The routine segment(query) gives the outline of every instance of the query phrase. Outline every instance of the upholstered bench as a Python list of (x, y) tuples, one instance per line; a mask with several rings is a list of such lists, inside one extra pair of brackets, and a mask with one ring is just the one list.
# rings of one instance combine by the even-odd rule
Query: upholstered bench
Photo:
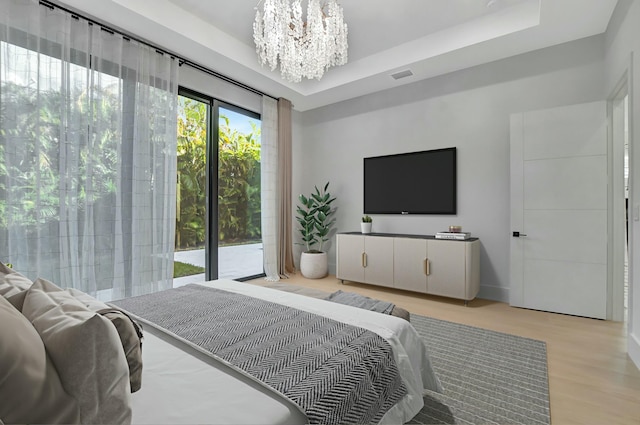
[(390, 302), (378, 300), (355, 293), (345, 292), (339, 290), (325, 297), (324, 299), (330, 301), (343, 304), (374, 311), (402, 318), (410, 322), (410, 315), (408, 311), (397, 306)]
[(401, 318), (409, 322), (410, 322), (410, 314), (407, 310), (395, 305), (393, 309), (390, 314), (397, 317)]
[[(262, 286), (284, 291), (289, 292), (298, 293), (298, 294), (321, 299), (326, 299), (337, 293), (331, 293), (324, 291), (295, 285), (282, 282), (273, 282)], [(395, 304), (388, 314), (410, 321), (410, 313), (406, 310), (396, 305)], [(364, 299), (373, 301), (374, 303), (380, 301), (371, 298), (351, 293), (343, 293), (353, 296), (356, 298)], [(340, 302), (339, 300), (331, 300), (329, 301)]]

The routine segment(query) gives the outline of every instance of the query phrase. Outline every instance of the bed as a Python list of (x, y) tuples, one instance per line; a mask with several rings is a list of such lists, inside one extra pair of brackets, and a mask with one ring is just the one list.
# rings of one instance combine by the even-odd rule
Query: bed
[[(138, 322), (144, 327), (141, 389), (134, 392), (133, 370), (122, 330), (111, 317), (105, 316), (102, 303), (76, 290), (65, 290), (41, 278), (33, 282), (0, 264), (0, 313), (3, 323), (13, 323), (1, 328), (3, 366), (0, 371), (0, 393), (5, 401), (0, 408), (0, 420), (6, 423), (157, 423), (284, 424), (363, 422), (370, 423), (403, 423), (410, 419), (423, 407), (423, 390), (441, 391), (440, 384), (431, 367), (426, 348), (414, 329), (406, 320), (327, 301), (230, 280), (217, 280), (114, 302), (134, 320), (124, 319), (127, 324)], [(215, 345), (225, 343), (232, 335), (234, 350), (218, 350), (214, 356), (203, 340)], [(253, 322), (261, 324), (262, 330), (255, 335), (239, 337)], [(181, 321), (189, 315), (202, 318), (207, 325), (193, 328), (192, 321)], [(270, 310), (286, 313), (287, 317), (268, 316)], [(243, 362), (228, 356), (229, 352), (238, 353)], [(188, 330), (198, 336), (180, 331), (186, 322)], [(285, 363), (292, 366), (289, 370), (278, 368)], [(129, 332), (139, 348), (135, 332)], [(239, 316), (228, 315), (231, 307)], [(328, 345), (310, 345), (316, 340)], [(318, 368), (309, 359), (322, 362)], [(120, 320), (127, 315), (117, 311)]]
[[(277, 392), (257, 381), (249, 375), (223, 361), (213, 358), (203, 349), (158, 327), (143, 318), (136, 316), (145, 325), (145, 346), (143, 350), (144, 360), (143, 389), (133, 395), (133, 423), (157, 423), (170, 417), (170, 423), (299, 423), (309, 421), (299, 407)], [(199, 284), (206, 287), (252, 297), (301, 310), (372, 331), (388, 342), (392, 349), (394, 359), (406, 388), (406, 395), (385, 412), (379, 423), (403, 423), (411, 419), (423, 406), (423, 389), (441, 391), (440, 384), (431, 367), (426, 348), (414, 329), (407, 321), (391, 316), (295, 294), (234, 281), (222, 279)], [(215, 373), (234, 375), (234, 392), (218, 390), (212, 383), (217, 379), (204, 378), (196, 371), (207, 368), (203, 364), (196, 366), (195, 361), (216, 365)], [(156, 358), (161, 349), (160, 345), (173, 351), (189, 363), (183, 371), (178, 369), (178, 362), (171, 362), (171, 373), (168, 377), (163, 360)], [(203, 379), (188, 379), (189, 387), (178, 384), (188, 373)], [(198, 402), (195, 395), (213, 393), (205, 398), (207, 403)], [(126, 309), (133, 304), (124, 300), (115, 304)], [(178, 414), (176, 406), (183, 406)], [(185, 392), (172, 389), (183, 388)], [(176, 383), (168, 383), (173, 378)], [(151, 405), (160, 407), (151, 409)]]

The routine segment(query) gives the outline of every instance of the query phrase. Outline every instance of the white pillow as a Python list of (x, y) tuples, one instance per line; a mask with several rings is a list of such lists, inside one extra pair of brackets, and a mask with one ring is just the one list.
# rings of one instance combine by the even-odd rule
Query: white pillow
[(67, 292), (40, 277), (33, 284), (26, 294), (22, 311), (25, 317), (30, 320), (40, 336), (57, 370), (65, 390), (77, 400), (80, 408), (80, 421), (84, 424), (104, 423), (127, 424), (131, 422), (131, 400), (128, 365), (115, 327), (105, 318), (91, 311)]
[(24, 316), (4, 298), (0, 298), (0, 421), (8, 424), (17, 423), (76, 423), (80, 421), (78, 405), (75, 399), (65, 392), (55, 368), (47, 354), (43, 342), (34, 328)]
[(96, 312), (100, 311), (100, 310), (112, 308), (107, 304), (98, 300), (84, 292), (81, 291), (74, 288), (67, 288), (66, 291), (74, 298), (81, 303), (91, 311)]

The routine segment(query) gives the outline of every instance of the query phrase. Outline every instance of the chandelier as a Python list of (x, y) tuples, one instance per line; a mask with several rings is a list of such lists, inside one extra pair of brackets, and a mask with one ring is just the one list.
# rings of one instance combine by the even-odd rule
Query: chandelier
[[(281, 77), (292, 82), (300, 82), (303, 77), (319, 80), (330, 66), (344, 65), (347, 61), (347, 26), (344, 22), (342, 8), (336, 0), (326, 0), (321, 7), (320, 0), (307, 0), (307, 21), (302, 20), (302, 0), (265, 0), (258, 3), (255, 21), (253, 26), (256, 49), (262, 66), (268, 64), (273, 72), (280, 62)], [(263, 10), (259, 9), (263, 2)]]

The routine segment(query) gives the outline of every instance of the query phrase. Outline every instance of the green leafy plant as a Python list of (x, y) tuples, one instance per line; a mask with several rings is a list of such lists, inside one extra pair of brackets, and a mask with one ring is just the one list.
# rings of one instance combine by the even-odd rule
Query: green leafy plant
[(206, 234), (205, 228), (206, 208), (206, 155), (207, 113), (206, 104), (186, 98), (180, 98), (177, 131), (177, 171), (178, 175), (177, 186), (176, 248), (181, 249), (204, 246)]
[[(306, 252), (315, 253), (323, 252), (323, 244), (329, 240), (328, 236), (332, 227), (335, 223), (335, 219), (331, 219), (331, 215), (335, 212), (330, 205), (337, 199), (331, 196), (327, 190), (329, 186), (329, 182), (328, 181), (321, 191), (316, 185), (315, 190), (310, 196), (299, 195), (299, 200), (301, 205), (297, 205), (296, 218), (300, 226), (299, 229)], [(318, 249), (312, 249), (318, 243)]]
[(261, 239), (260, 156), (261, 147), (259, 142), (260, 130), (251, 122), (252, 132), (244, 134), (231, 127), (228, 117), (221, 116), (219, 137), (218, 168), (218, 186), (219, 241), (229, 244)]
[(365, 223), (372, 223), (372, 218), (370, 216), (366, 215), (362, 217), (362, 222)]
[[(0, 234), (7, 231), (9, 223), (18, 224), (28, 232), (40, 232), (43, 226), (55, 226), (60, 220), (60, 209), (66, 205), (84, 209), (115, 193), (118, 177), (117, 136), (119, 132), (117, 115), (119, 103), (117, 93), (108, 85), (91, 86), (91, 103), (87, 91), (75, 85), (65, 92), (52, 88), (48, 90), (36, 90), (29, 84), (23, 85), (8, 79), (0, 87), (3, 97), (0, 103), (0, 204)], [(89, 130), (78, 144), (64, 143), (65, 120), (86, 119), (91, 116)], [(73, 161), (75, 172), (69, 173), (62, 162), (64, 157), (67, 162)], [(59, 193), (63, 181), (66, 188), (64, 196)], [(84, 224), (79, 222), (79, 229)]]
[[(240, 132), (231, 125), (228, 117), (220, 115), (218, 142), (218, 236), (220, 246), (239, 244), (261, 239), (260, 157), (260, 128), (251, 122), (251, 132), (246, 133)], [(207, 213), (206, 182), (207, 165), (206, 160), (207, 110), (206, 104), (181, 96), (180, 110), (178, 116), (178, 163), (176, 249), (190, 249), (205, 246), (206, 236), (205, 220)]]

